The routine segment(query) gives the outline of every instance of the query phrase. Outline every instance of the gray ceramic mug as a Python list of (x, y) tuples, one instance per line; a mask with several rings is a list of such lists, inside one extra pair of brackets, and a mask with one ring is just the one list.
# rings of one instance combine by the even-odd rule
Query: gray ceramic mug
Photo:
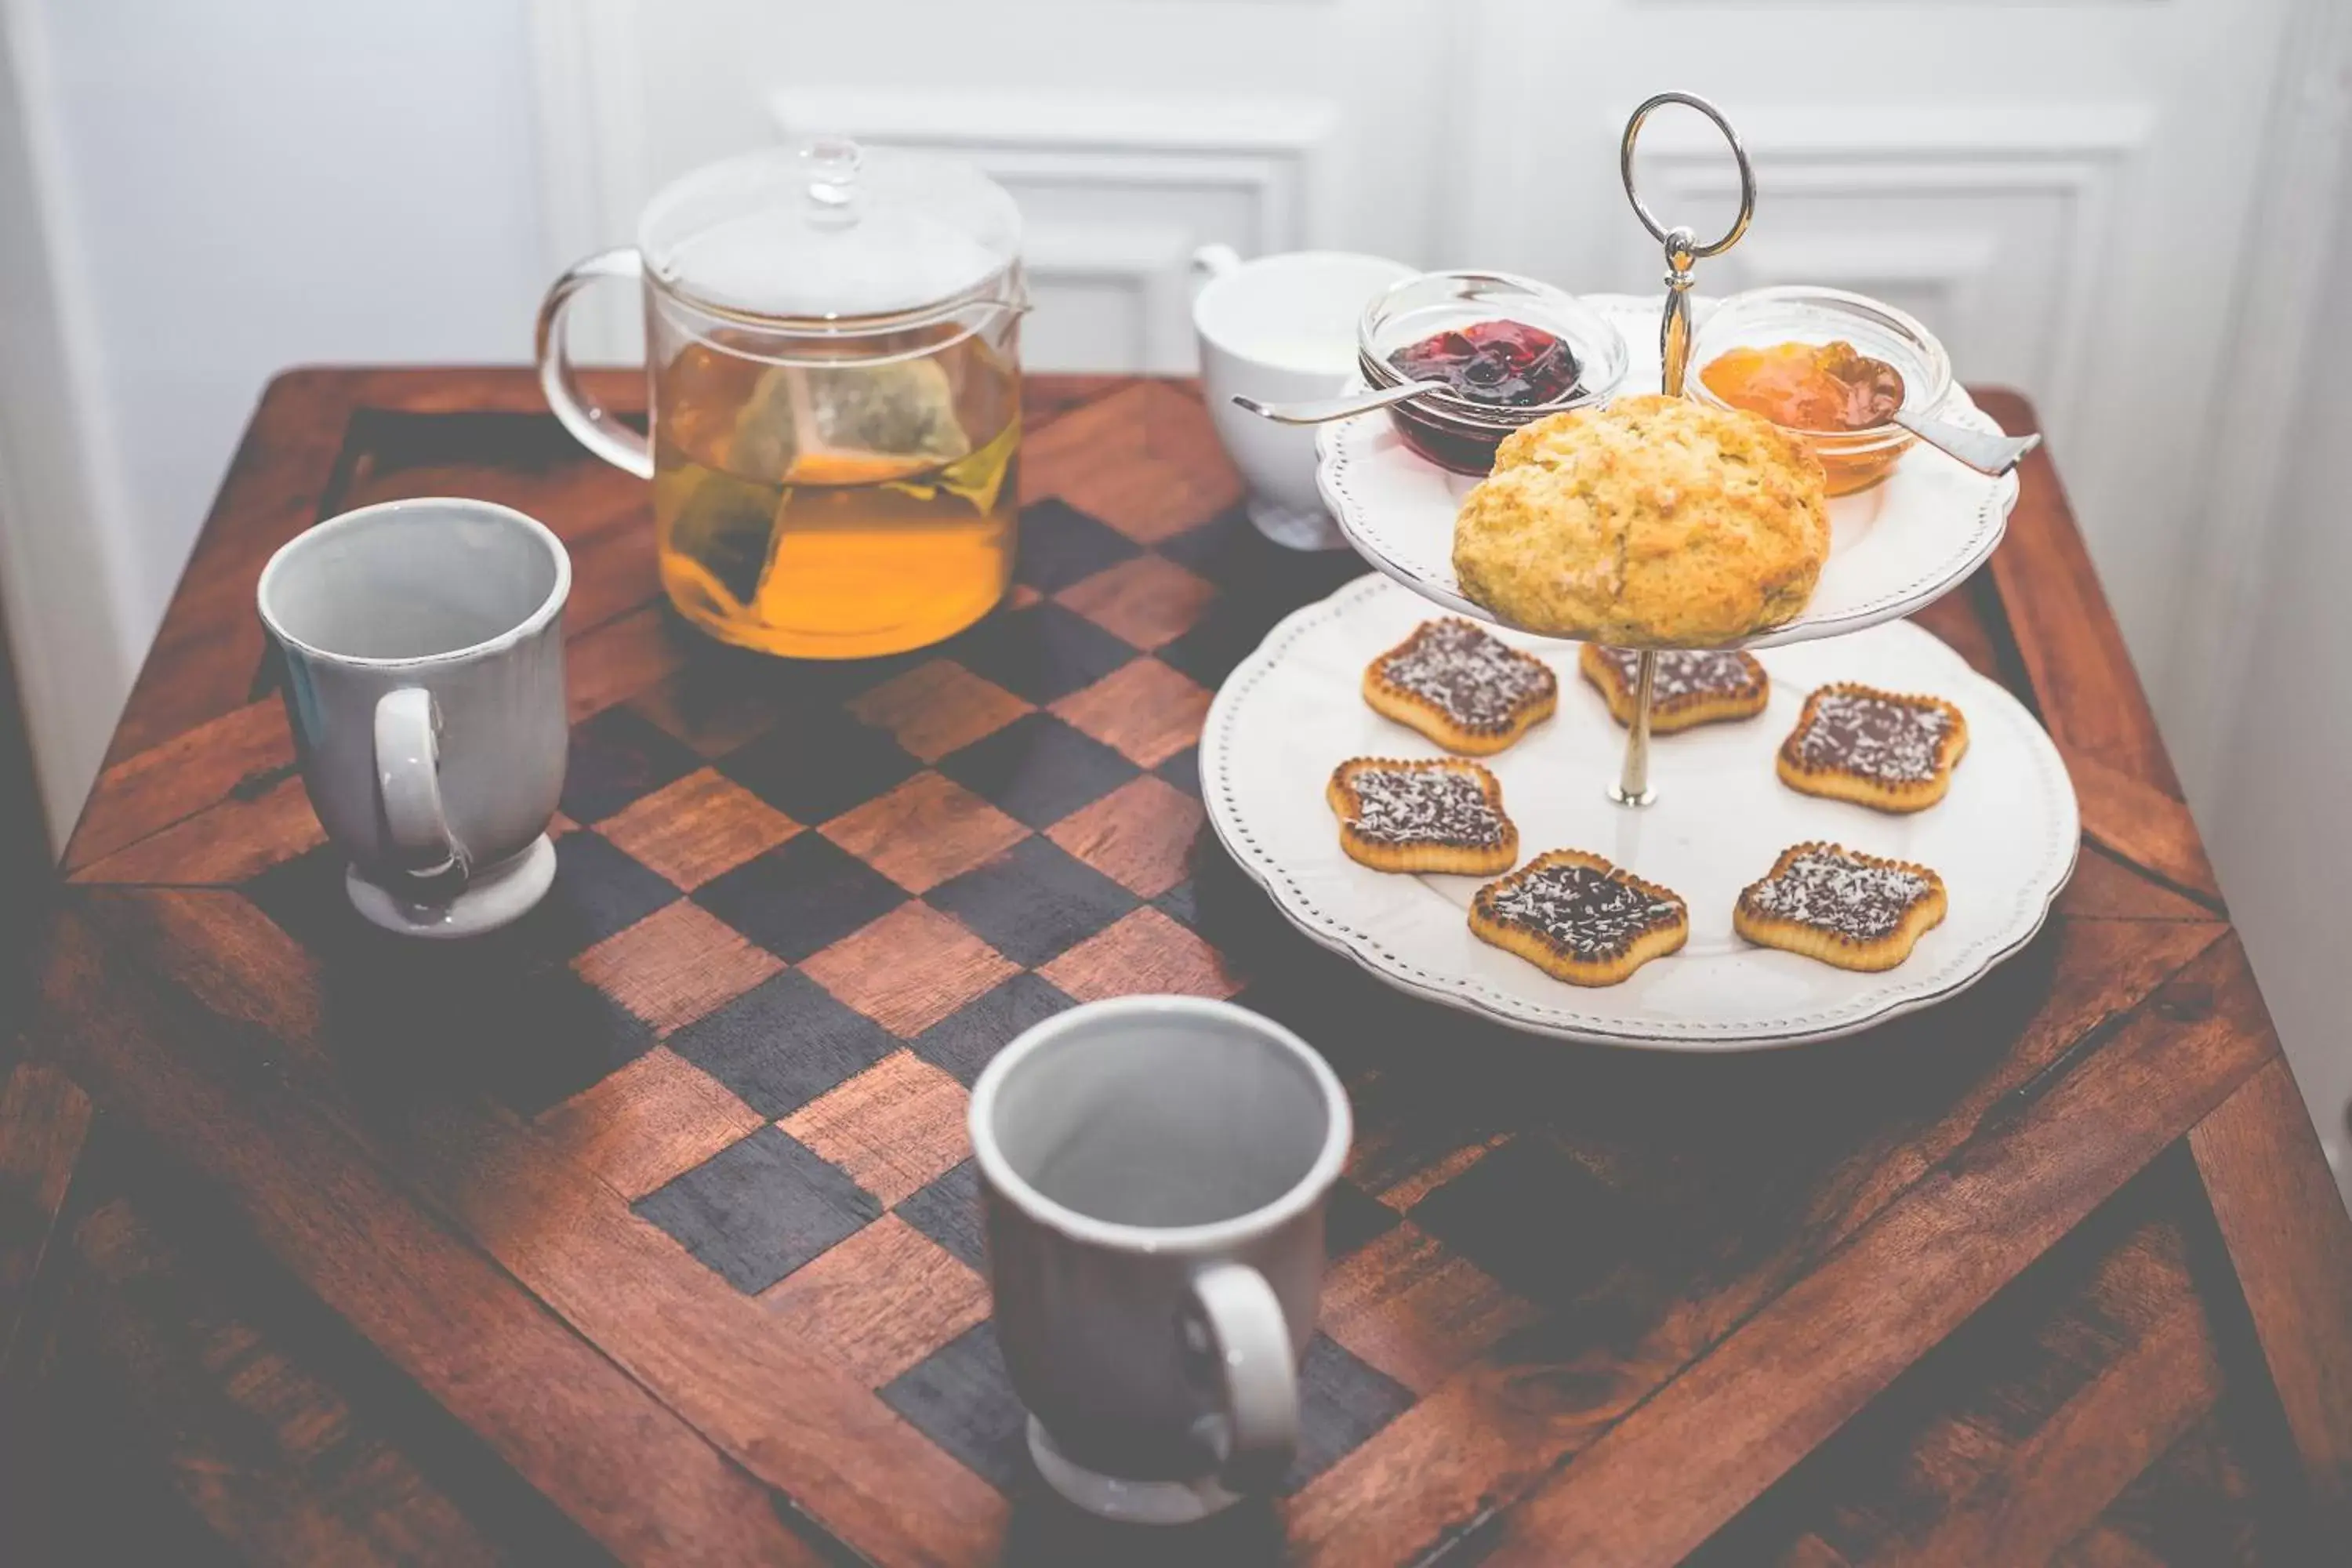
[(1044, 1479), (1079, 1507), (1110, 1517), (1167, 1524), (1197, 1519), (1278, 1482), (1295, 1454), (1298, 1420), (1297, 1366), (1313, 1331), (1324, 1264), (1324, 1202), (1349, 1151), (1352, 1120), (1344, 1090), (1328, 1064), (1287, 1029), (1233, 1005), (1181, 996), (1133, 996), (1076, 1007), (1024, 1032), (991, 1062), (974, 1087), (969, 1120), (982, 1186), (995, 1329), (1015, 1387), (1030, 1412), (1029, 1444)]
[(402, 933), (442, 938), (473, 934), (508, 923), (533, 907), (552, 882), (556, 858), (544, 831), (558, 805), (568, 753), (561, 615), (572, 581), (569, 556), (553, 532), (521, 512), (486, 501), (432, 497), (364, 507), (322, 521), (281, 547), (261, 573), (258, 614), (285, 655), (285, 700), (311, 805), (331, 840), (352, 858), (346, 889), (364, 918)]

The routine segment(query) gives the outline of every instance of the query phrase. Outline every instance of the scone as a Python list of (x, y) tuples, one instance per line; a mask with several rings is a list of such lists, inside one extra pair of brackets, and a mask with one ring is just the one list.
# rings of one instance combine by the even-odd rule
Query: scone
[(1831, 543), (1824, 477), (1819, 459), (1801, 442), (1756, 415), (1652, 395), (1551, 416), (1525, 426), (1500, 443), (1493, 472), (1465, 498), (1455, 525), (1452, 562), (1465, 594), (1508, 625), (1548, 635), (1624, 647), (1720, 646), (1790, 620), (1808, 604)]
[(1954, 769), (1968, 747), (1968, 726), (1958, 706), (1939, 698), (1890, 693), (1860, 683), (1840, 682), (1814, 690), (1778, 753), (1777, 770), (1784, 784), (1802, 793), (1852, 802), (1892, 813), (1911, 813), (1934, 805), (1948, 794)]
[(1539, 855), (1525, 867), (1477, 889), (1469, 910), (1470, 928), (1480, 939), (1526, 959), (1556, 979), (1581, 986), (1619, 984), (1649, 961), (1682, 948), (1690, 929), (1686, 907), (1680, 897), (1587, 852), (1561, 848)]
[[(1667, 734), (1707, 723), (1742, 720), (1761, 713), (1769, 700), (1770, 681), (1761, 663), (1745, 651), (1665, 651), (1659, 653), (1653, 693), (1651, 729), (1654, 733)], [(1580, 656), (1580, 671), (1601, 694), (1614, 721), (1630, 728), (1634, 711), (1638, 653), (1586, 643)]]
[(1519, 834), (1503, 808), (1499, 782), (1481, 764), (1459, 760), (1407, 761), (1357, 757), (1341, 763), (1330, 777), (1326, 795), (1339, 821), (1341, 847), (1353, 860), (1382, 871), (1488, 875), (1507, 869), (1517, 859)]
[(1558, 678), (1545, 662), (1508, 646), (1466, 618), (1447, 617), (1421, 624), (1403, 642), (1375, 658), (1365, 670), (1362, 693), (1372, 709), (1460, 754), (1483, 755), (1500, 752), (1557, 709)]
[(1843, 969), (1869, 972), (1889, 970), (1907, 959), (1921, 935), (1943, 921), (1948, 904), (1945, 886), (1937, 873), (1924, 865), (1869, 856), (1832, 843), (1808, 842), (1784, 851), (1765, 878), (1745, 889), (1734, 906), (1734, 928), (1747, 941), (1795, 952)]

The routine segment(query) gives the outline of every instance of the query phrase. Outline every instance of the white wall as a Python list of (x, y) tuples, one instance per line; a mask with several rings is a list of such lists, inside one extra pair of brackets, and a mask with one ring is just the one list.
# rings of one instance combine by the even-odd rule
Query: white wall
[[(306, 361), (510, 361), (525, 357), (543, 268), (525, 0), (399, 0), (363, 6), (302, 0), (7, 0), (8, 49), (23, 117), (47, 148), (46, 227), (64, 263), (52, 281), (88, 328), (62, 351), (87, 379), (79, 436), (92, 455), (96, 511), (112, 530), (111, 648), (74, 664), (99, 721), (43, 729), (45, 790), (67, 826), (261, 386), (274, 371)], [(44, 639), (38, 599), (10, 616), (20, 645)]]
[[(2345, 991), (2346, 889), (2352, 887), (2352, 636), (2347, 636), (2345, 597), (2352, 580), (2352, 387), (2342, 370), (2352, 359), (2352, 298), (2339, 289), (2327, 295), (2311, 331), (2302, 398), (2261, 573), (2258, 619), (2224, 762), (2199, 813), (2222, 886), (2347, 1202), (2352, 1202), (2352, 1159), (2346, 1158), (2347, 1102), (2352, 1102), (2352, 1011)], [(2347, 165), (2332, 211), (2311, 226), (2339, 258), (2352, 240), (2352, 165)]]

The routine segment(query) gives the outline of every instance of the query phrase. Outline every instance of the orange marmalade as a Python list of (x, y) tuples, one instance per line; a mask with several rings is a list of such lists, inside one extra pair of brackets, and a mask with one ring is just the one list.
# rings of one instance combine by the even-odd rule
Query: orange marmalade
[(1891, 440), (1855, 437), (1890, 424), (1906, 393), (1902, 374), (1893, 365), (1861, 353), (1850, 342), (1835, 341), (1822, 344), (1794, 342), (1731, 349), (1709, 362), (1699, 374), (1706, 389), (1727, 405), (1759, 415), (1805, 438), (1823, 463), (1831, 496), (1851, 493), (1883, 479), (1910, 443), (1907, 437)]

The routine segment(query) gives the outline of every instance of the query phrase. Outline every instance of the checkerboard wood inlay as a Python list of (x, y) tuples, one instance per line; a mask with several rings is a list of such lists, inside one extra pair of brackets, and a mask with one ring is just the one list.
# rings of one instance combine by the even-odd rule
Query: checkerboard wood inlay
[[(698, 649), (664, 662), (641, 691), (618, 691), (575, 727), (555, 889), (545, 906), (476, 955), (476, 968), (502, 974), (500, 1018), (530, 1048), (496, 1050), (479, 1037), (488, 1088), (729, 1290), (743, 1292), (991, 1486), (1023, 1487), (1022, 1423), (988, 1320), (984, 1246), (965, 1120), (971, 1086), (990, 1058), (1024, 1029), (1081, 1002), (1142, 991), (1234, 997), (1265, 953), (1265, 910), (1228, 924), (1235, 873), (1207, 834), (1193, 751), (1215, 680), (1283, 608), (1355, 574), (1352, 560), (1290, 558), (1260, 540), (1221, 491), (1186, 518), (1183, 495), (1118, 490), (1100, 518), (1065, 500), (1030, 505), (1017, 595), (981, 625), (925, 654), (861, 665), (745, 664)], [(1425, 1151), (1398, 1144), (1375, 1097), (1355, 1175), (1332, 1198), (1328, 1306), (1302, 1370), (1305, 1436), (1291, 1492), (1360, 1449), (1541, 1309), (1482, 1264), (1480, 1139)], [(244, 871), (251, 897), (306, 948), (382, 952), (341, 905), (340, 864), (310, 832)]]

